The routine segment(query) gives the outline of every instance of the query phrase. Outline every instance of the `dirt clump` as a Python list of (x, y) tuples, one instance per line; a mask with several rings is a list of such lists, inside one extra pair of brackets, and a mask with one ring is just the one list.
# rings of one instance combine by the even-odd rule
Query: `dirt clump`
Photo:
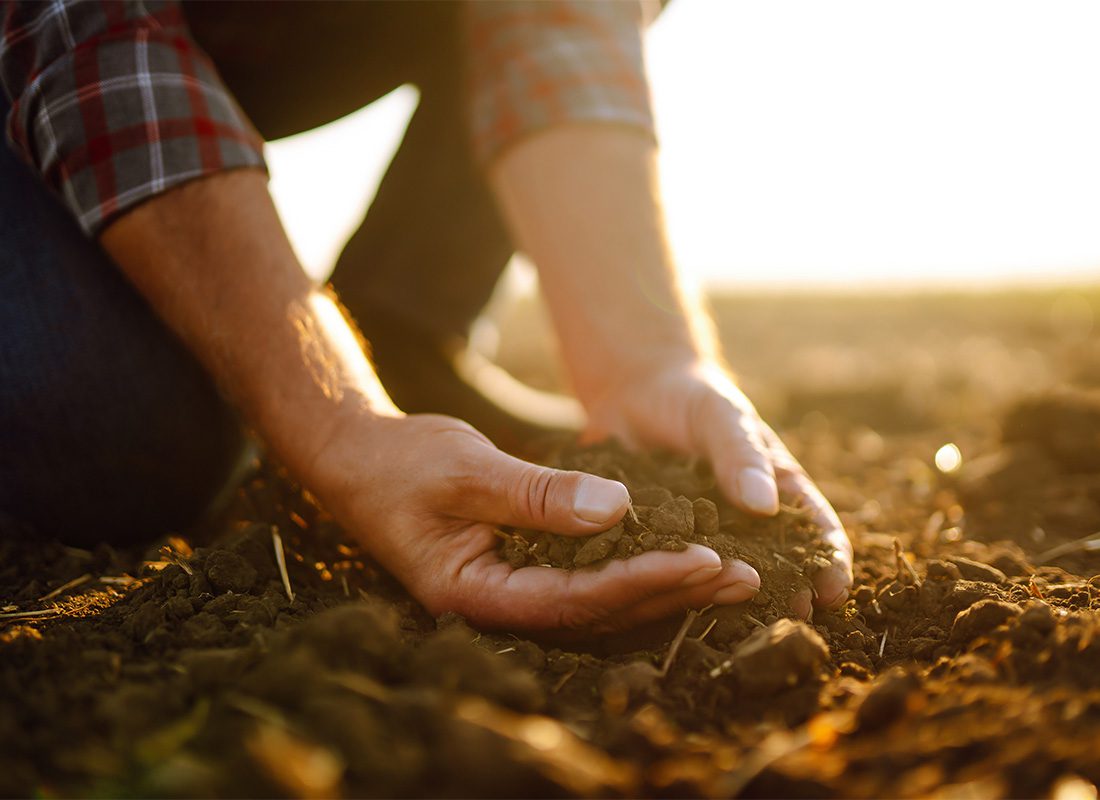
[(514, 567), (539, 566), (567, 569), (598, 568), (605, 560), (629, 558), (652, 550), (682, 551), (691, 543), (713, 548), (724, 559), (741, 559), (757, 569), (762, 578), (762, 591), (753, 604), (771, 623), (789, 612), (790, 599), (795, 593), (811, 589), (813, 572), (828, 564), (829, 551), (823, 544), (819, 530), (804, 510), (788, 505), (773, 518), (754, 516), (735, 508), (721, 494), (709, 469), (698, 461), (666, 454), (631, 454), (615, 443), (586, 447), (567, 446), (547, 456), (547, 464), (561, 469), (585, 471), (625, 483), (633, 504), (625, 517), (607, 531), (588, 537), (571, 537), (541, 531), (502, 529), (501, 557)]
[[(689, 610), (630, 639), (532, 640), (520, 632), (480, 632), (452, 614), (433, 619), (282, 473), (265, 466), (247, 483), (224, 523), (139, 549), (82, 549), (39, 540), (7, 519), (0, 525), (0, 796), (371, 796), (1042, 797), (1100, 785), (1100, 563), (1093, 535), (1100, 527), (1100, 473), (1094, 459), (1095, 404), (1087, 391), (1013, 405), (1000, 417), (990, 398), (1020, 398), (1047, 374), (1100, 385), (1100, 348), (1048, 334), (1049, 307), (1024, 320), (981, 297), (954, 318), (942, 298), (907, 318), (894, 301), (876, 300), (873, 309), (839, 299), (774, 320), (786, 299), (737, 307), (738, 329), (755, 330), (761, 348), (741, 348), (747, 375), (765, 375), (776, 408), (787, 408), (785, 440), (837, 506), (855, 546), (855, 584), (843, 608), (794, 621), (788, 599), (810, 585), (818, 533), (795, 509), (762, 521), (724, 503), (704, 465), (662, 454), (627, 454), (615, 446), (558, 448), (544, 460), (554, 466), (592, 471), (626, 483), (638, 518), (585, 542), (503, 530), (502, 554), (523, 564), (598, 571), (630, 541), (632, 558), (655, 544), (708, 543), (727, 558), (744, 558), (762, 574), (759, 598), (740, 606)], [(932, 457), (945, 442), (956, 442), (965, 460), (957, 472), (939, 472)], [(859, 387), (894, 386), (887, 395)]]
[(822, 674), (829, 659), (828, 647), (820, 635), (804, 623), (783, 619), (766, 628), (757, 631), (735, 648), (728, 660), (719, 665), (715, 672), (732, 674), (746, 691), (768, 695), (799, 685)]

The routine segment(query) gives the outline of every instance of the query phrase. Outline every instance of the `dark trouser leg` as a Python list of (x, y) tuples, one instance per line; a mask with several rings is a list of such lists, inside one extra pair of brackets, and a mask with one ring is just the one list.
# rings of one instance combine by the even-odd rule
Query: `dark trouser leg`
[[(135, 542), (192, 524), (224, 486), (243, 451), (244, 437), (234, 416), (200, 367), (160, 322), (95, 243), (85, 237), (62, 205), (5, 145), (0, 145), (0, 512), (70, 543)], [(0, 118), (8, 111), (0, 101)]]
[(401, 147), (390, 166), (364, 222), (344, 248), (331, 281), (371, 346), (372, 359), (384, 384), (396, 403), (408, 412), (441, 412), (465, 419), (505, 449), (516, 450), (543, 430), (508, 414), (466, 384), (454, 370), (454, 358), (464, 348), (471, 324), (483, 309), (514, 249), (481, 170), (473, 159), (465, 121), (456, 34), (420, 84), (421, 100)]
[(292, 3), (210, 2), (185, 5), (193, 35), (213, 58), (223, 78), (265, 138), (275, 138), (307, 130), (362, 107), (405, 83), (416, 84), (422, 97), (401, 146), (385, 176), (363, 224), (348, 243), (332, 279), (349, 311), (366, 327), (375, 310), (421, 326), (439, 336), (463, 336), (486, 301), (514, 249), (480, 169), (473, 162), (465, 118), (460, 2)]
[[(473, 162), (465, 118), (459, 3), (274, 4), (257, 30), (255, 3), (202, 3), (186, 6), (193, 33), (214, 60), (226, 82), (264, 136), (270, 138), (302, 131), (354, 110), (405, 83), (416, 83), (422, 96), (403, 142), (363, 223), (341, 255), (331, 282), (369, 342), (376, 367), (390, 395), (406, 411), (448, 413), (469, 421), (506, 449), (515, 449), (545, 430), (510, 416), (466, 384), (455, 372), (452, 357), (464, 344), (470, 326), (484, 306), (514, 250), (479, 166)], [(237, 46), (251, 29), (248, 47)]]

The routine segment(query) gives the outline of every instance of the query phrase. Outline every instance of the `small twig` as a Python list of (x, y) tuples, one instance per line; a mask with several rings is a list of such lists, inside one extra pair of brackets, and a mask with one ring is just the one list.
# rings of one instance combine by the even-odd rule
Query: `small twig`
[(272, 525), (271, 532), (275, 557), (285, 591), (290, 602), (294, 603), (295, 595), (291, 585), (289, 575), (287, 569), (283, 542), (277, 526)]
[(1080, 551), (1089, 551), (1100, 549), (1100, 532), (1096, 532), (1067, 543), (1062, 544), (1041, 553), (1035, 557), (1034, 563), (1041, 565), (1061, 556)]
[(348, 584), (346, 576), (344, 573), (340, 573), (340, 578), (344, 594), (350, 598), (350, 593)]
[(33, 611), (25, 611), (9, 613), (0, 613), (0, 619), (5, 619), (14, 620), (26, 618), (34, 618), (54, 614), (61, 614), (63, 609), (55, 608)]
[(640, 521), (633, 506), (632, 500), (628, 505), (627, 511), (632, 521), (636, 524), (640, 524)]
[(804, 516), (810, 514), (813, 510), (810, 506), (796, 506), (780, 503), (779, 506), (780, 511), (781, 511), (794, 516)]
[(0, 608), (0, 612), (11, 612), (18, 611), (18, 605), (6, 605)]
[(83, 560), (91, 560), (94, 554), (90, 551), (85, 549), (62, 545), (61, 549), (71, 556)]
[(580, 664), (579, 659), (571, 670), (564, 674), (552, 688), (551, 691), (554, 694), (558, 693), (566, 683), (576, 675), (579, 670)]
[(751, 623), (759, 628), (763, 628), (767, 627), (764, 623), (756, 618), (752, 615), (744, 612), (744, 617)]
[(762, 744), (750, 753), (736, 769), (724, 775), (716, 786), (715, 796), (736, 797), (757, 777), (779, 760), (812, 744), (813, 740), (807, 729), (793, 734), (778, 733), (770, 735)]
[(698, 612), (693, 609), (688, 611), (684, 621), (673, 640), (659, 673), (661, 677), (666, 676), (691, 626), (698, 616)]
[(495, 655), (501, 655), (516, 651), (516, 647), (512, 646), (500, 650), (495, 652)]
[(89, 600), (80, 605), (71, 607), (55, 606), (51, 608), (32, 611), (20, 611), (9, 613), (0, 613), (0, 619), (11, 621), (19, 621), (25, 619), (47, 618), (51, 615), (59, 617), (74, 614), (92, 606), (94, 602)]
[(170, 563), (177, 565), (189, 576), (193, 576), (193, 569), (185, 558), (168, 546), (164, 546), (160, 550), (161, 555)]
[(128, 575), (124, 575), (120, 576), (102, 576), (97, 579), (101, 584), (114, 585), (126, 586), (136, 582), (138, 579)]
[(903, 549), (899, 540), (896, 537), (893, 542), (895, 557), (897, 564), (898, 579), (900, 580), (903, 572), (909, 576), (911, 583), (919, 589), (923, 584), (918, 574), (904, 553)]
[(733, 664), (732, 659), (728, 659), (710, 670), (708, 674), (711, 679), (715, 679), (732, 670)]
[(778, 553), (773, 553), (774, 556), (777, 562), (785, 564), (801, 574), (803, 572), (800, 566)]
[(360, 673), (348, 672), (339, 672), (328, 674), (327, 678), (331, 683), (368, 699), (384, 703), (389, 701), (392, 693), (388, 687)]
[(719, 620), (713, 617), (703, 632), (695, 639), (698, 641), (703, 641), (716, 625)]
[(887, 640), (888, 632), (888, 628), (884, 630), (880, 645), (878, 654), (880, 658), (883, 656)]
[(224, 695), (223, 702), (228, 706), (261, 721), (277, 727), (285, 729), (289, 727), (289, 722), (278, 709), (260, 700), (249, 696), (233, 694)]
[(36, 602), (43, 602), (54, 598), (65, 592), (90, 580), (93, 576), (89, 573), (84, 574), (65, 583), (39, 598)]
[(930, 516), (922, 533), (922, 541), (928, 542), (934, 540), (939, 533), (946, 519), (945, 513), (941, 510), (936, 510)]

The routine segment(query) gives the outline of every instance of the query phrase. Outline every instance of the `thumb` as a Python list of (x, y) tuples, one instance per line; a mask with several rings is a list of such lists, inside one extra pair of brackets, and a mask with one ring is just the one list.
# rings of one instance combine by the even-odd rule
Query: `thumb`
[(471, 520), (565, 534), (588, 535), (607, 529), (623, 517), (630, 503), (629, 493), (622, 483), (579, 472), (558, 470), (532, 464), (495, 450), (485, 452), (477, 474), (458, 498), (458, 514)]

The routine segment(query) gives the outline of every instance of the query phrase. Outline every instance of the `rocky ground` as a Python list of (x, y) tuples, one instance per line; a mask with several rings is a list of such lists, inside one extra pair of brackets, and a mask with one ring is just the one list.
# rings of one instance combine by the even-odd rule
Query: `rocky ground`
[[(1100, 342), (1091, 329), (1100, 301), (1093, 291), (983, 297), (729, 299), (715, 303), (723, 336), (748, 390), (835, 504), (856, 544), (856, 587), (846, 608), (805, 621), (790, 619), (785, 600), (808, 582), (817, 558), (815, 530), (793, 507), (771, 523), (754, 523), (721, 502), (703, 465), (609, 449), (548, 451), (547, 459), (624, 479), (636, 499), (636, 518), (586, 544), (525, 531), (502, 531), (501, 555), (514, 563), (597, 570), (602, 560), (698, 540), (760, 569), (766, 590), (744, 608), (700, 610), (644, 630), (570, 645), (474, 631), (457, 617), (430, 618), (291, 484), (269, 467), (256, 471), (222, 526), (183, 533), (139, 552), (35, 543), (9, 525), (0, 555), (0, 794), (55, 796), (593, 796), (1088, 797), (1100, 779), (1100, 624), (1100, 399)], [(501, 361), (530, 382), (550, 387), (558, 381), (539, 333), (506, 321)]]

